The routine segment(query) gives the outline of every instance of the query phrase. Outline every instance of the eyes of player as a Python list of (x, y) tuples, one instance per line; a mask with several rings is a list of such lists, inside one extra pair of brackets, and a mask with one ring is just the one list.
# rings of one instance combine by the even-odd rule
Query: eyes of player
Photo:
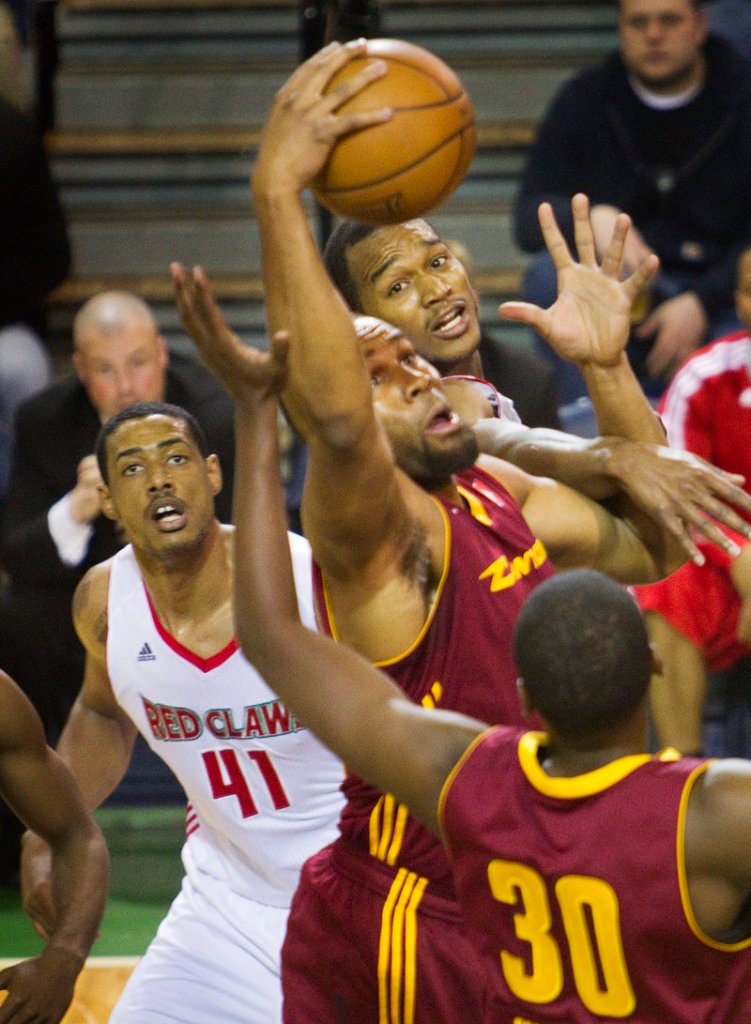
[[(450, 259), (450, 255), (444, 251), (441, 252), (431, 257), (428, 264), (430, 271), (440, 270), (445, 266)], [(388, 285), (386, 293), (389, 297), (394, 295), (398, 295), (406, 289), (410, 281), (408, 277), (402, 277)]]
[[(128, 463), (123, 467), (122, 476), (134, 476), (145, 470), (145, 466), (143, 462), (139, 461), (133, 461)], [(186, 455), (175, 452), (169, 455), (166, 460), (166, 465), (171, 466), (179, 466), (189, 461)]]

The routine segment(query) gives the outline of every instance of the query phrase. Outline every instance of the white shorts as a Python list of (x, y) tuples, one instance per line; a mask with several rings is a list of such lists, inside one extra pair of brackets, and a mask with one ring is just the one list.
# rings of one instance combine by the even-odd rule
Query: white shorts
[(278, 1024), (281, 1020), (280, 951), (290, 910), (261, 904), (230, 890), (216, 879), (203, 879), (200, 893), (186, 875), (181, 889), (152, 942), (130, 978), (109, 1020), (111, 1024)]

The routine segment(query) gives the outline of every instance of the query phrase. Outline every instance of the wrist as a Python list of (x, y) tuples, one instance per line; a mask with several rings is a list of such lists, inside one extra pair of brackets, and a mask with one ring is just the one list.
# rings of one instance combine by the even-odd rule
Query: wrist
[(59, 971), (61, 969), (69, 972), (74, 976), (78, 975), (85, 964), (87, 953), (80, 948), (73, 949), (68, 945), (53, 939), (45, 946), (40, 955), (40, 959), (54, 963)]

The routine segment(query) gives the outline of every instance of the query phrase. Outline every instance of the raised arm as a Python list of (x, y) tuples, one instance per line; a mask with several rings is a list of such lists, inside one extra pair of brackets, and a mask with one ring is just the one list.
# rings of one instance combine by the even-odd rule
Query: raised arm
[[(308, 446), (309, 458), (302, 518), (317, 561), (330, 572), (348, 575), (390, 550), (386, 560), (393, 563), (400, 557), (392, 546), (407, 535), (410, 512), (402, 498), (411, 485), (396, 471), (392, 452), (374, 412), (371, 385), (350, 312), (328, 275), (306, 218), (301, 193), (324, 163), (338, 137), (387, 119), (391, 110), (380, 108), (368, 114), (338, 115), (337, 110), (351, 95), (364, 89), (385, 71), (382, 61), (368, 61), (362, 70), (324, 96), (324, 89), (336, 71), (365, 52), (364, 41), (328, 46), (300, 67), (278, 93), (264, 130), (252, 180), (252, 193), (262, 241), (263, 278), (270, 331), (286, 329), (294, 340), (289, 353), (289, 376), (282, 397), (284, 407)], [(433, 504), (413, 486), (413, 500)]]
[(425, 710), (412, 704), (391, 680), (345, 646), (306, 629), (299, 620), (285, 530), (277, 448), (276, 415), (276, 391), (287, 341), (283, 334), (274, 340), (271, 357), (265, 364), (261, 355), (253, 362), (258, 378), (253, 386), (248, 365), (242, 391), (235, 389), (237, 454), (234, 503), (235, 583), (234, 603), (237, 635), (244, 652), (276, 691), (332, 750), (341, 756), (350, 767), (383, 791), (392, 793), (426, 824), (436, 829), (438, 796), (449, 770), (483, 725), (463, 716)]
[(57, 755), (47, 747), (41, 724), (28, 700), (8, 677), (0, 673), (0, 793), (23, 822), (45, 840), (51, 853), (51, 899), (54, 910), (54, 925), (46, 935), (47, 945), (40, 955), (0, 972), (0, 988), (10, 992), (0, 1010), (0, 1022), (34, 1021), (38, 1024), (58, 1024), (72, 1000), (75, 981), (95, 938), (106, 900), (108, 858), (103, 836), (88, 812), (71, 776)]

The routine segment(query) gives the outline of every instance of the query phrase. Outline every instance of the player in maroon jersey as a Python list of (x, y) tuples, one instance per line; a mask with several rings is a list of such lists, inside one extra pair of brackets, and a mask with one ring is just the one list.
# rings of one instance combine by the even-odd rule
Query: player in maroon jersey
[[(320, 570), (320, 614), (333, 634), (388, 670), (415, 702), (486, 716), (492, 721), (522, 721), (515, 703), (515, 671), (507, 654), (511, 629), (525, 597), (552, 569), (591, 564), (626, 582), (657, 578), (675, 568), (685, 557), (668, 532), (629, 506), (618, 515), (558, 484), (533, 478), (496, 459), (478, 459), (474, 436), (455, 415), (440, 389), (440, 378), (401, 332), (375, 318), (358, 318), (356, 326), (325, 270), (305, 214), (301, 190), (321, 166), (338, 134), (383, 119), (387, 112), (336, 117), (336, 107), (384, 70), (376, 61), (327, 97), (321, 95), (332, 73), (362, 52), (362, 42), (326, 48), (300, 68), (277, 96), (253, 173), (254, 202), (262, 239), (265, 292), (271, 329), (287, 329), (292, 339), (284, 406), (308, 446), (309, 462), (302, 520)], [(464, 1022), (481, 1020), (481, 1002), (448, 864), (439, 843), (398, 801), (351, 775), (341, 839), (308, 861), (294, 903), (283, 954), (284, 1018), (287, 1024), (376, 1020), (388, 1012), (389, 1024), (453, 1023), (460, 1002)], [(585, 196), (574, 201), (579, 261), (572, 259), (548, 208), (541, 215), (560, 272), (561, 296), (550, 310), (511, 309), (540, 323), (547, 334), (583, 364), (627, 437), (659, 444), (664, 436), (623, 355), (631, 303), (654, 268), (651, 260), (627, 280), (619, 280), (628, 218), (622, 218), (601, 266), (596, 262)], [(256, 357), (227, 329), (200, 271), (190, 278), (176, 266), (177, 297), (186, 329), (230, 391), (242, 388), (243, 374), (253, 372)], [(381, 274), (389, 264), (387, 255), (371, 272)]]
[(236, 613), (239, 642), (286, 702), (352, 769), (409, 807), (425, 826), (441, 834), (451, 862), (472, 957), (464, 1003), (452, 1007), (453, 1019), (472, 1002), (472, 988), (486, 992), (485, 1020), (582, 1024), (626, 1018), (634, 1024), (741, 1024), (746, 1020), (751, 979), (751, 763), (682, 759), (674, 750), (647, 755), (646, 696), (653, 660), (640, 610), (624, 588), (593, 570), (575, 570), (547, 579), (528, 598), (513, 636), (522, 698), (544, 717), (547, 733), (485, 724), (455, 713), (416, 707), (388, 677), (343, 645), (306, 630), (299, 623), (284, 533), (283, 503), (276, 449), (276, 387), (284, 375), (285, 336), (277, 335), (269, 359), (256, 355), (235, 387), (238, 466), (235, 485)]

